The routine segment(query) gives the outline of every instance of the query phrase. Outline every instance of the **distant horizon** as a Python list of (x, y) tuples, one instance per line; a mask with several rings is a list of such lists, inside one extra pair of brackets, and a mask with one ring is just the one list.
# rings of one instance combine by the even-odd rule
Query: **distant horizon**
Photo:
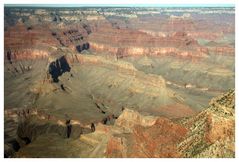
[(19, 7), (26, 8), (30, 7), (35, 8), (69, 8), (88, 7), (140, 7), (165, 8), (205, 8), (209, 7), (216, 8), (235, 8), (235, 5), (233, 4), (4, 4), (4, 7)]

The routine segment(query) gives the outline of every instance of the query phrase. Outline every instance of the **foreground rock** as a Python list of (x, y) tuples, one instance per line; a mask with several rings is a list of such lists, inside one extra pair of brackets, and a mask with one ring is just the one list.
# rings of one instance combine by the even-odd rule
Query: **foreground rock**
[(235, 140), (234, 99), (234, 91), (230, 91), (217, 98), (213, 99), (209, 107), (200, 113), (192, 117), (178, 120), (170, 120), (166, 118), (153, 116), (144, 116), (133, 110), (125, 109), (112, 126), (104, 125), (100, 123), (96, 124), (96, 129), (93, 133), (83, 134), (78, 138), (65, 139), (56, 134), (44, 134), (28, 145), (24, 147), (17, 153), (17, 157), (146, 157), (228, 157), (235, 157), (235, 150), (234, 146)]
[(185, 120), (181, 123), (191, 130), (186, 139), (179, 144), (178, 147), (184, 154), (184, 156), (189, 157), (235, 157), (235, 93), (233, 89), (231, 91), (211, 100), (209, 107), (205, 110), (200, 113), (196, 116)]

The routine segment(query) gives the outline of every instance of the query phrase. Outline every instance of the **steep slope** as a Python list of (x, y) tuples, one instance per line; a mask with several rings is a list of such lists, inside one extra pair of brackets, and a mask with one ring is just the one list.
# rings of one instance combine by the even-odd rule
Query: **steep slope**
[(234, 113), (235, 101), (235, 93), (233, 89), (231, 91), (211, 100), (210, 105), (208, 108), (197, 115), (186, 119), (180, 119), (180, 122), (174, 122), (164, 118), (144, 117), (135, 112), (126, 110), (116, 121), (115, 125), (124, 128), (124, 130), (128, 132), (127, 136), (123, 135), (126, 133), (118, 134), (113, 134), (108, 144), (108, 156), (111, 157), (235, 157), (235, 117)]
[(186, 126), (190, 131), (187, 136), (187, 138), (182, 141), (178, 146), (179, 150), (187, 157), (235, 157), (235, 145), (234, 147), (235, 141), (235, 90), (230, 90), (229, 92), (222, 95), (211, 100), (208, 108), (200, 113), (196, 116), (182, 121), (182, 124)]

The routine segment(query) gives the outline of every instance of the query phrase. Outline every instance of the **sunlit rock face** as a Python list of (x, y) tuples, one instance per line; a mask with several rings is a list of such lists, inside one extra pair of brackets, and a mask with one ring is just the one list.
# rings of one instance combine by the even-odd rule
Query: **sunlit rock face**
[(234, 8), (172, 8), (116, 7), (52, 8), (13, 8), (5, 7), (4, 12), (4, 127), (4, 157), (13, 157), (117, 157), (167, 158), (172, 157), (235, 157), (235, 94), (234, 90), (235, 86), (235, 18)]
[(126, 132), (130, 132), (130, 134), (126, 137), (118, 135), (113, 135), (109, 140), (107, 148), (107, 156), (110, 157), (180, 157), (180, 153), (176, 150), (176, 144), (187, 134), (187, 129), (177, 124), (175, 124), (169, 120), (165, 118), (156, 117), (150, 116), (142, 116), (137, 112), (125, 109), (122, 114), (116, 121), (115, 125), (122, 128)]
[(107, 156), (112, 157), (234, 157), (235, 150), (234, 146), (235, 136), (235, 131), (234, 108), (235, 104), (234, 99), (234, 92), (233, 90), (216, 98), (212, 99), (210, 105), (207, 109), (196, 115), (187, 119), (183, 119), (176, 123), (165, 118), (147, 116), (143, 116), (136, 112), (129, 110), (125, 110), (122, 114), (116, 121), (115, 125), (118, 127), (122, 127), (125, 132), (131, 132), (128, 136), (113, 135), (109, 140), (107, 148)]
[(93, 50), (101, 52), (108, 52), (114, 55), (119, 58), (130, 56), (140, 56), (144, 55), (161, 56), (174, 55), (179, 57), (192, 58), (200, 58), (205, 57), (208, 53), (207, 49), (199, 45), (196, 40), (192, 39), (191, 37), (187, 36), (187, 33), (183, 32), (176, 32), (167, 36), (153, 36), (149, 34), (140, 31), (136, 31), (129, 29), (116, 29), (107, 27), (100, 28), (89, 36), (90, 45)]
[[(188, 136), (184, 141), (180, 143), (179, 148), (184, 154), (184, 156), (191, 157), (191, 156), (196, 157), (235, 157), (235, 148), (234, 144), (235, 138), (235, 121), (234, 117), (235, 113), (235, 90), (230, 90), (230, 91), (222, 95), (212, 99), (208, 108), (200, 113), (196, 116), (186, 120), (182, 122), (186, 127), (190, 129), (191, 131)], [(193, 142), (196, 138), (198, 142)], [(223, 146), (223, 151), (219, 148)]]

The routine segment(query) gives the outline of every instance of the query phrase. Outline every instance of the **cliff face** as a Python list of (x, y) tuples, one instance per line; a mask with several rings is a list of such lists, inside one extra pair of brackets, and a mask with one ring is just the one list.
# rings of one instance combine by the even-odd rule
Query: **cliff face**
[(8, 60), (11, 64), (13, 61), (20, 60), (30, 60), (41, 59), (48, 58), (49, 54), (49, 51), (45, 50), (35, 49), (28, 48), (30, 49), (24, 48), (26, 49), (13, 50), (7, 51), (5, 57), (6, 55), (6, 60)]
[(5, 30), (4, 37), (5, 47), (6, 49), (11, 48), (15, 48), (34, 47), (38, 47), (46, 46), (46, 47), (51, 45), (56, 46), (58, 45), (58, 43), (52, 36), (47, 25), (30, 26), (30, 27), (20, 21), (14, 26), (8, 28), (6, 32)]
[(103, 28), (103, 27), (99, 28), (89, 36), (90, 48), (98, 52), (108, 52), (113, 55), (114, 55), (118, 58), (129, 56), (139, 56), (146, 55), (159, 56), (172, 55), (180, 57), (187, 58), (195, 59), (205, 57), (208, 53), (207, 49), (199, 45), (196, 40), (193, 39), (183, 32), (176, 32), (170, 35), (166, 36), (153, 36), (149, 34), (140, 31), (136, 31), (128, 29), (115, 29), (108, 26)]
[[(199, 44), (197, 39), (214, 40), (222, 38), (224, 34), (230, 34), (234, 32), (233, 25), (225, 25), (215, 18), (211, 23), (205, 19), (189, 16), (188, 17), (171, 15), (163, 16), (148, 16), (149, 11), (141, 13), (140, 9), (135, 9), (136, 16), (132, 18), (132, 15), (124, 13), (115, 13), (113, 8), (112, 11), (104, 10), (96, 12), (92, 10), (72, 11), (57, 11), (32, 9), (26, 10), (11, 9), (6, 11), (5, 15), (11, 17), (15, 24), (11, 25), (11, 21), (6, 20), (6, 27), (4, 39), (5, 43), (5, 54), (21, 48), (33, 48), (33, 46), (39, 49), (53, 47), (67, 47), (72, 50), (80, 53), (85, 50), (91, 49), (97, 52), (109, 53), (119, 58), (130, 56), (150, 55), (157, 56), (171, 55), (196, 60), (207, 56), (209, 52), (214, 52), (220, 54), (227, 53), (231, 56), (234, 52), (234, 48), (225, 46), (221, 47), (212, 47), (208, 48)], [(123, 22), (121, 17), (130, 19)], [(72, 16), (73, 13), (77, 15)]]
[(200, 113), (196, 116), (186, 120), (182, 122), (187, 128), (191, 130), (186, 139), (179, 144), (178, 148), (183, 152), (185, 157), (234, 157), (235, 151), (234, 145), (235, 141), (235, 109), (234, 111), (235, 103), (235, 93), (233, 89), (231, 91), (211, 100), (209, 107), (205, 110)]
[[(142, 116), (137, 112), (130, 110), (126, 109), (120, 116), (116, 121), (115, 126), (123, 129), (122, 134), (113, 134), (110, 138), (107, 147), (107, 157), (180, 157), (180, 153), (176, 150), (176, 144), (187, 134), (187, 129), (179, 125), (174, 123), (167, 118), (148, 116)], [(122, 135), (127, 132), (131, 133), (126, 136)]]
[(121, 58), (129, 56), (142, 56), (146, 55), (151, 56), (175, 56), (181, 58), (196, 59), (196, 60), (207, 56), (207, 50), (199, 47), (194, 49), (196, 50), (194, 51), (188, 51), (181, 49), (180, 49), (173, 47), (147, 47), (137, 46), (119, 47), (111, 46), (108, 44), (103, 44), (92, 41), (91, 43), (90, 41), (90, 47), (97, 52), (101, 52), (110, 53), (118, 58)]
[(108, 157), (234, 157), (235, 151), (234, 145), (235, 141), (235, 127), (234, 112), (235, 100), (234, 91), (229, 91), (229, 92), (211, 100), (209, 108), (208, 108), (195, 116), (180, 120), (180, 122), (175, 122), (165, 118), (157, 117), (143, 116), (130, 110), (125, 110), (122, 114), (116, 121), (115, 126), (122, 128), (126, 132), (130, 132), (130, 134), (126, 136), (118, 134), (113, 134), (109, 140), (106, 153)]
[(47, 27), (48, 26), (40, 26), (28, 27), (24, 24), (22, 22), (18, 22), (15, 26), (9, 28), (4, 34), (4, 42), (5, 44), (4, 48), (5, 60), (8, 60), (10, 63), (19, 60), (30, 60), (47, 58), (54, 50), (55, 52), (55, 47), (59, 46), (59, 44), (53, 37), (52, 39), (51, 33)]

